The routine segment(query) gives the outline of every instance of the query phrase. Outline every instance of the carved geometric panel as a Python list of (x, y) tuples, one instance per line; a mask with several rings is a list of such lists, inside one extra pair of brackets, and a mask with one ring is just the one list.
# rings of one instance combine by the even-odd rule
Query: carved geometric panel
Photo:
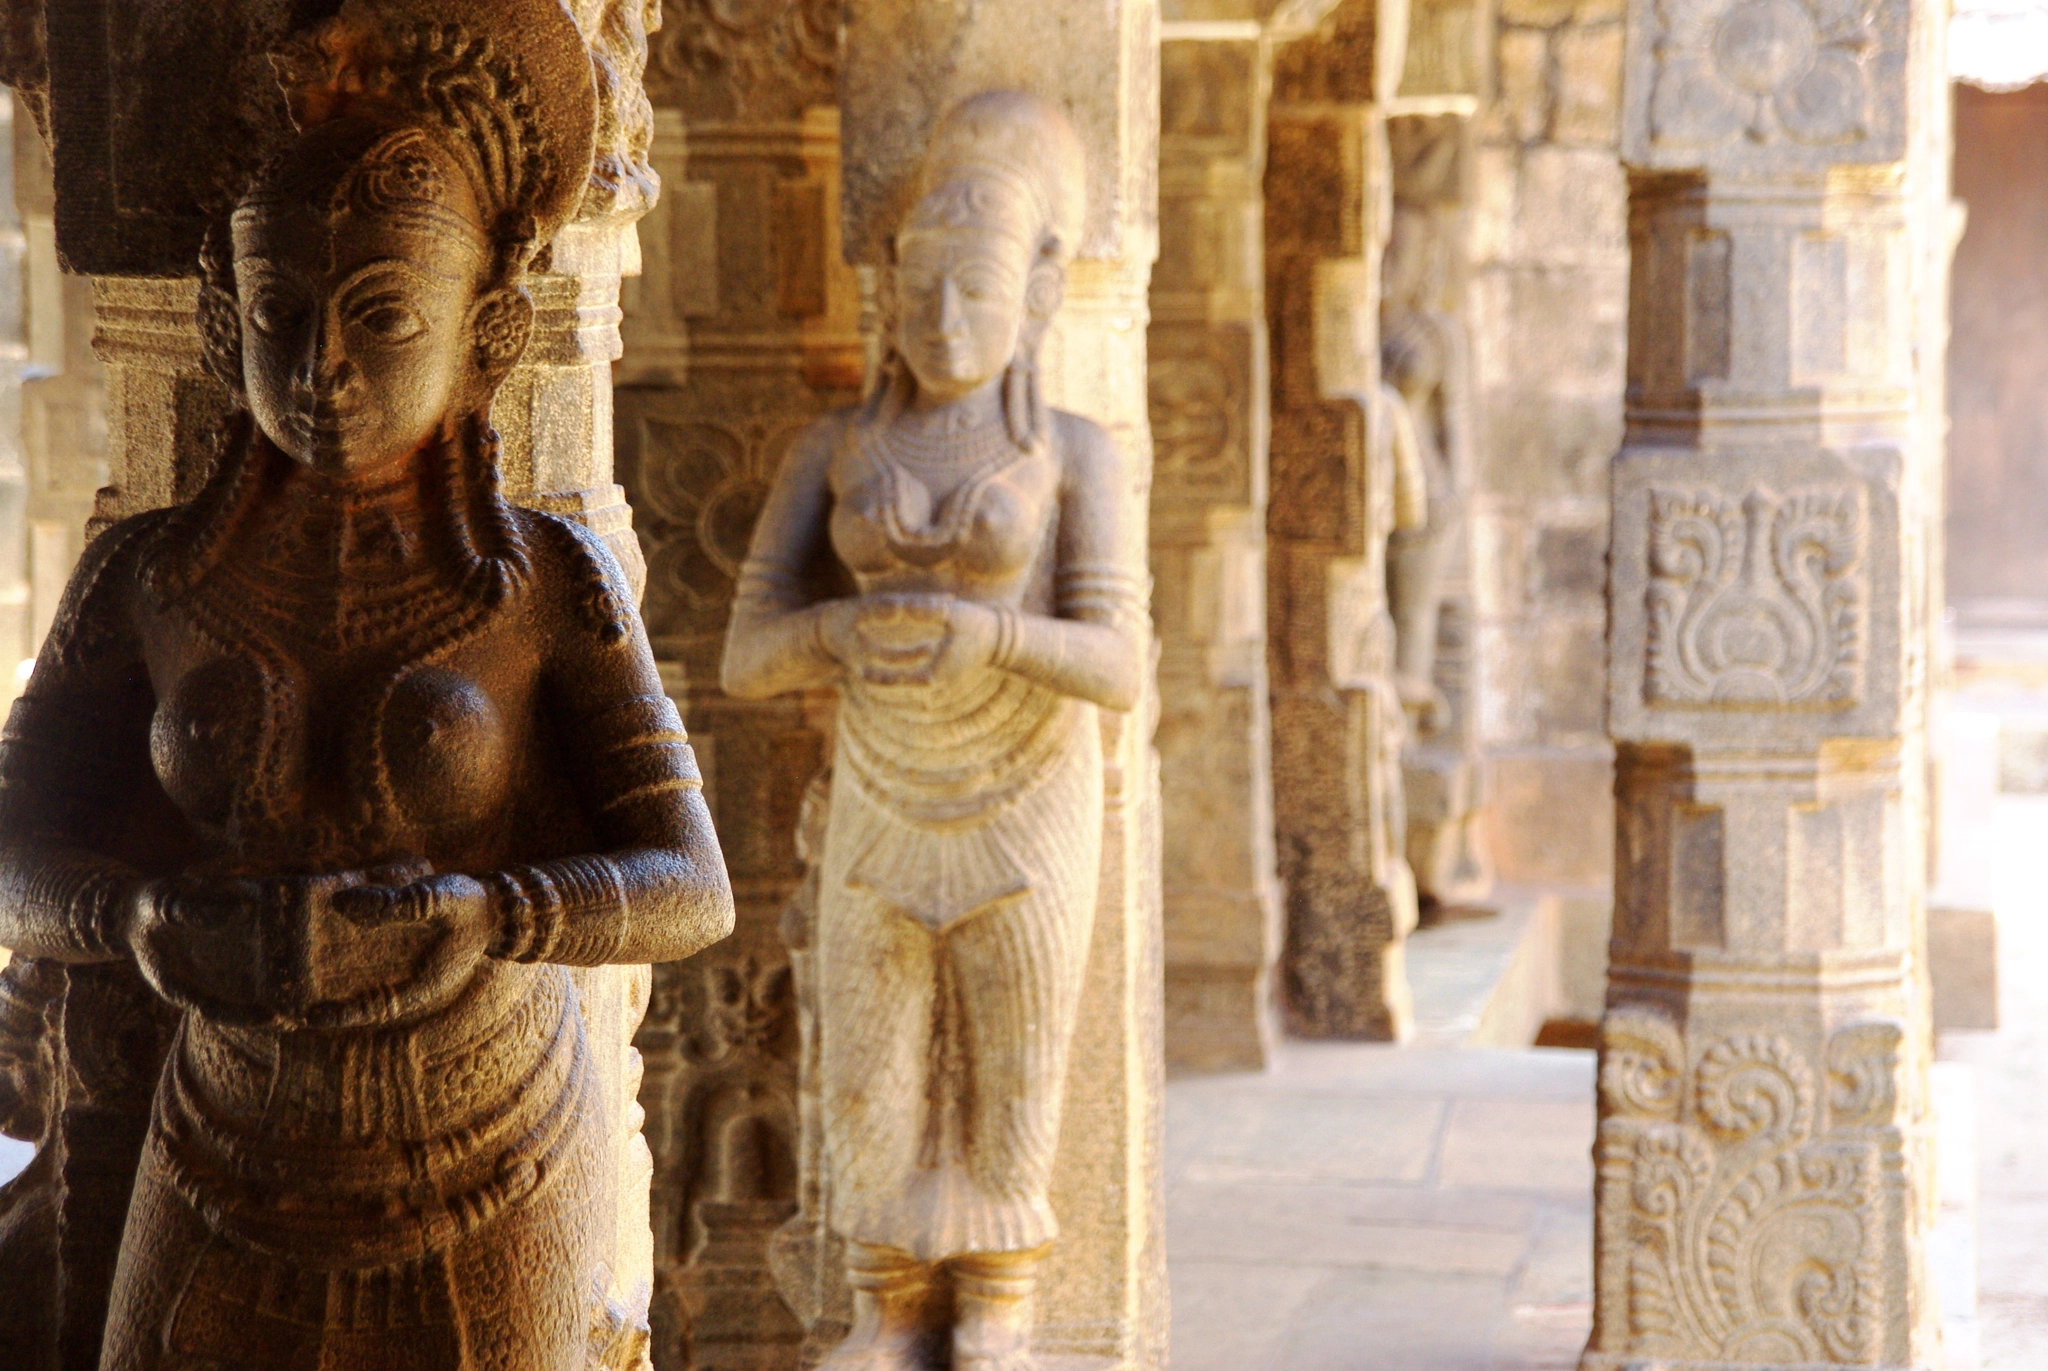
[(1630, 26), (1641, 20), (1647, 41), (1631, 51), (1625, 161), (1668, 166), (1754, 162), (1797, 164), (1837, 161), (1891, 161), (1903, 156), (1908, 6), (1901, 0), (1638, 0)]
[(1739, 499), (1705, 488), (1651, 487), (1650, 502), (1646, 701), (1654, 706), (1729, 709), (1846, 708), (1860, 703), (1865, 675), (1869, 600), (1868, 531), (1864, 492), (1859, 484), (1808, 485), (1779, 494), (1760, 484)]
[(1245, 328), (1218, 326), (1187, 329), (1156, 325), (1148, 373), (1150, 418), (1155, 452), (1154, 500), (1165, 502), (1247, 502), (1250, 498), (1252, 356), (1249, 337)]

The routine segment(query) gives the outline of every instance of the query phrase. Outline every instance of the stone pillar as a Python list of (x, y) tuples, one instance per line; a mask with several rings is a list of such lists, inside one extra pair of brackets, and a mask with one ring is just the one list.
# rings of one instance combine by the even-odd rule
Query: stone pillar
[[(736, 934), (690, 961), (657, 968), (653, 1008), (637, 1039), (648, 1065), (641, 1096), (656, 1157), (654, 1355), (657, 1371), (712, 1365), (737, 1371), (798, 1366), (807, 1329), (829, 1344), (845, 1328), (821, 1302), (778, 1288), (772, 1271), (803, 1261), (823, 1236), (813, 1214), (799, 1215), (799, 1043), (791, 966), (779, 924), (803, 872), (795, 841), (805, 788), (827, 763), (830, 698), (731, 700), (716, 684), (735, 581), (761, 507), (790, 441), (821, 413), (859, 398), (864, 357), (859, 283), (839, 249), (838, 8), (811, 0), (779, 0), (740, 12), (712, 3), (671, 4), (647, 77), (657, 119), (653, 158), (664, 179), (663, 199), (642, 226), (646, 270), (626, 296), (626, 353), (615, 371), (617, 451), (650, 569), (644, 618), (692, 734), (737, 898)], [(831, 1278), (809, 1288), (840, 1293), (838, 1263), (810, 1263)]]
[(1395, 524), (1392, 409), (1381, 398), (1378, 316), (1381, 251), (1387, 234), (1390, 182), (1384, 107), (1400, 75), (1406, 12), (1401, 0), (1345, 0), (1310, 35), (1282, 48), (1276, 60), (1266, 179), (1266, 283), (1272, 354), (1272, 425), (1268, 595), (1276, 832), (1287, 917), (1286, 1002), (1288, 1027), (1303, 1036), (1400, 1039), (1413, 1023), (1402, 946), (1416, 919), (1416, 894), (1404, 853), (1400, 759), (1404, 728), (1393, 680), (1393, 628), (1386, 600), (1385, 544)]
[[(1152, 467), (1147, 397), (1146, 334), (1149, 277), (1157, 251), (1156, 207), (1158, 28), (1154, 0), (1041, 0), (1029, 5), (963, 7), (880, 0), (850, 7), (841, 98), (845, 153), (844, 247), (849, 261), (880, 274), (935, 122), (952, 105), (981, 91), (1022, 88), (1064, 108), (1089, 152), (1088, 217), (1058, 319), (1041, 348), (1040, 367), (1047, 402), (1102, 423), (1128, 457), (1132, 474), (1130, 535), (1143, 544)], [(1035, 1347), (1043, 1357), (1091, 1357), (1119, 1368), (1163, 1368), (1166, 1354), (1166, 1282), (1159, 1146), (1162, 1091), (1159, 777), (1152, 739), (1158, 703), (1151, 688), (1129, 715), (1103, 711), (1106, 811), (1101, 888), (1073, 1047), (1051, 1199), (1063, 1230), (1038, 1286)]]
[(1937, 459), (1921, 402), (1940, 366), (1924, 311), (1941, 308), (1931, 233), (1946, 191), (1940, 8), (1897, 0), (1840, 12), (1793, 0), (1638, 0), (1629, 7), (1623, 132), (1632, 243), (1627, 437), (1613, 470), (1609, 725), (1618, 748), (1615, 936), (1601, 1051), (1595, 1326), (1586, 1371), (1827, 1363), (1918, 1370), (1941, 1364), (1924, 1248), (1932, 1209), (1923, 892), (1929, 466)]
[[(48, 19), (48, 70), (10, 50), (5, 70), (48, 108), (55, 148), (54, 244), (69, 269), (90, 277), (93, 352), (105, 368), (105, 483), (93, 501), (85, 538), (128, 515), (191, 498), (207, 478), (230, 397), (201, 367), (194, 270), (208, 214), (223, 211), (249, 172), (285, 134), (284, 108), (265, 57), (291, 26), (296, 7), (281, 0), (247, 0), (200, 11), (143, 0), (54, 7)], [(569, 0), (599, 73), (598, 150), (583, 208), (529, 284), (537, 310), (532, 343), (495, 406), (509, 498), (583, 522), (604, 536), (638, 587), (645, 571), (621, 489), (611, 481), (611, 362), (619, 356), (619, 279), (640, 267), (634, 224), (653, 203), (659, 187), (645, 160), (653, 123), (640, 85), (647, 25), (660, 11), (644, 0)], [(89, 1015), (52, 1011), (60, 1082), (71, 1075), (58, 1126), (64, 1160), (61, 1233), (93, 1245), (80, 1260), (110, 1266), (130, 1179), (156, 1075), (151, 1063), (124, 1059), (103, 1083), (81, 1076), (82, 1047), (72, 1039), (124, 1014), (156, 1018), (154, 1000), (133, 975), (99, 976), (87, 985), (73, 973), (66, 1003), (90, 990)], [(598, 967), (573, 972), (603, 1092), (617, 1122), (613, 1173), (617, 1236), (607, 1262), (616, 1310), (627, 1320), (644, 1319), (654, 1275), (646, 1196), (652, 1169), (635, 1100), (641, 1068), (630, 1041), (648, 1001), (648, 968)], [(98, 1311), (68, 1297), (57, 1356), (66, 1368), (96, 1365), (103, 1286)], [(56, 399), (74, 414), (88, 409), (90, 369), (65, 354), (66, 372), (79, 378)], [(82, 422), (50, 447), (78, 468), (94, 434)], [(50, 563), (59, 590), (76, 548), (67, 541)], [(82, 1156), (95, 1188), (81, 1191), (70, 1177)], [(69, 1247), (62, 1255), (67, 1292), (75, 1282)], [(195, 66), (218, 76), (210, 85), (191, 80)]]
[[(27, 234), (12, 156), (0, 181), (0, 706), (10, 702), (21, 690), (16, 664), (32, 655), (33, 602), (30, 579), (27, 501), (30, 484), (20, 390), (31, 358)], [(7, 98), (0, 147), (15, 148), (14, 126), (29, 123), (25, 113), (17, 120), (14, 100)]]
[(1158, 740), (1163, 792), (1167, 1059), (1171, 1067), (1198, 1070), (1263, 1068), (1278, 1030), (1273, 978), (1283, 936), (1274, 848), (1264, 590), (1269, 427), (1262, 206), (1272, 42), (1258, 24), (1167, 23), (1161, 45), (1160, 258), (1150, 286), (1150, 414), (1156, 456), (1150, 525), (1155, 614), (1160, 643)]

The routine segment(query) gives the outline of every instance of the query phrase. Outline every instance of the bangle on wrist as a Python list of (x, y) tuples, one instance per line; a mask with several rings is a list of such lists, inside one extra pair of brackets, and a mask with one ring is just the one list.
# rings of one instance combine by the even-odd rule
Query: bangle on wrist
[(1019, 611), (1009, 606), (995, 606), (994, 611), (997, 618), (997, 632), (995, 645), (991, 654), (991, 663), (998, 668), (1008, 670), (1014, 669), (1019, 643), (1021, 617)]

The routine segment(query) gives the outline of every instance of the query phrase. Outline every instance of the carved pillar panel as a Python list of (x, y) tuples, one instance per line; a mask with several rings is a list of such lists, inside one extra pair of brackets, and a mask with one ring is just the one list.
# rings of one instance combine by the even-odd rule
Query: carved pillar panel
[(1623, 156), (1630, 170), (1632, 265), (1627, 439), (1614, 467), (1609, 712), (1618, 751), (1616, 915), (1600, 1081), (1596, 1324), (1585, 1367), (1848, 1365), (1916, 1369), (1940, 1364), (1924, 1247), (1931, 1210), (1923, 915), (1927, 468), (1936, 458), (1922, 417), (1926, 307), (1937, 309), (1927, 199), (1946, 195), (1945, 149), (1924, 130), (1945, 100), (1936, 8), (1897, 0), (1852, 11), (1704, 0), (1629, 8)]
[(91, 282), (63, 272), (56, 250), (53, 178), (46, 142), (20, 101), (13, 131), (15, 195), (23, 236), (22, 304), (27, 352), (21, 397), (21, 432), (25, 495), (29, 654), (39, 645), (54, 619), (70, 571), (80, 552), (95, 490), (106, 481), (105, 372), (92, 351), (93, 307)]
[[(890, 239), (914, 196), (914, 177), (939, 117), (963, 99), (985, 91), (1024, 89), (1054, 102), (1069, 116), (1087, 151), (1087, 216), (1058, 317), (1043, 343), (1039, 363), (1046, 401), (1106, 427), (1127, 459), (1132, 516), (1123, 524), (1142, 557), (1152, 465), (1146, 356), (1149, 279), (1157, 252), (1158, 23), (1154, 0), (1047, 0), (1029, 5), (956, 7), (892, 0), (849, 7), (841, 101), (846, 152), (845, 249), (849, 260), (876, 275), (877, 299), (886, 298)], [(1159, 1121), (1162, 1090), (1159, 765), (1152, 743), (1158, 700), (1149, 674), (1142, 700), (1130, 714), (1102, 711), (1106, 806), (1101, 885), (1069, 1070), (1051, 1202), (1063, 1229), (1038, 1286), (1034, 1346), (1042, 1355), (1104, 1358), (1117, 1367), (1163, 1367), (1166, 1338), (1165, 1250), (1160, 1196)]]
[(659, 657), (674, 669), (737, 895), (736, 935), (691, 962), (657, 968), (653, 1008), (638, 1039), (649, 1069), (641, 1094), (654, 1147), (657, 1262), (654, 1359), (657, 1369), (796, 1367), (813, 1307), (791, 1311), (771, 1274), (771, 1241), (801, 1246), (819, 1231), (799, 1221), (799, 1039), (791, 967), (778, 922), (803, 873), (795, 841), (804, 790), (827, 763), (826, 701), (739, 701), (718, 690), (719, 662), (737, 574), (765, 496), (791, 441), (822, 412), (858, 399), (863, 369), (859, 283), (839, 252), (839, 113), (833, 101), (840, 49), (838, 0), (783, 0), (745, 10), (697, 0), (671, 4), (648, 72), (664, 198), (641, 227), (646, 270), (629, 295), (615, 419), (622, 480), (630, 491), (650, 571), (645, 616)]
[(1160, 639), (1160, 749), (1163, 796), (1168, 1061), (1175, 1067), (1210, 1070), (1263, 1068), (1277, 1028), (1272, 982), (1281, 940), (1279, 891), (1274, 864), (1264, 593), (1268, 418), (1261, 198), (1272, 43), (1261, 34), (1180, 38), (1169, 25), (1161, 49), (1160, 255), (1151, 285), (1150, 407), (1155, 453), (1151, 532), (1155, 620)]
[(1276, 64), (1265, 187), (1266, 283), (1272, 354), (1272, 489), (1268, 521), (1268, 592), (1276, 834), (1286, 906), (1285, 1008), (1290, 1029), (1304, 1036), (1399, 1039), (1413, 1022), (1401, 942), (1416, 920), (1415, 887), (1403, 851), (1401, 770), (1402, 711), (1394, 686), (1394, 634), (1386, 596), (1386, 544), (1396, 522), (1393, 411), (1382, 399), (1378, 319), (1381, 254), (1387, 233), (1391, 186), (1384, 103), (1399, 72), (1401, 12), (1384, 4), (1339, 5), (1314, 33), (1280, 50)]

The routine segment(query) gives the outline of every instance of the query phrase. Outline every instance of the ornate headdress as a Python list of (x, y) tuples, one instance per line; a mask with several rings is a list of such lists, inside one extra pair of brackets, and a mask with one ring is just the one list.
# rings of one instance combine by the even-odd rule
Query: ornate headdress
[[(1013, 441), (1025, 448), (1045, 437), (1048, 420), (1036, 369), (1037, 348), (1062, 298), (1064, 274), (1039, 267), (1063, 268), (1078, 246), (1085, 214), (1087, 157), (1068, 116), (1047, 100), (1021, 91), (994, 91), (971, 97), (948, 111), (936, 129), (917, 181), (917, 198), (902, 227), (905, 233), (936, 229), (978, 229), (1020, 237), (1034, 260), (1017, 354), (1004, 375), (1004, 412)], [(879, 415), (893, 414), (908, 398), (912, 382), (902, 359), (892, 351), (885, 361), (875, 399)]]
[(1085, 208), (1085, 153), (1071, 123), (1058, 107), (1037, 96), (1015, 91), (994, 91), (972, 97), (949, 111), (937, 127), (919, 175), (917, 198), (904, 226), (907, 231), (938, 227), (975, 227), (1014, 231), (1013, 209), (1022, 208), (1036, 252), (1062, 264), (1071, 257), (1080, 238)]

